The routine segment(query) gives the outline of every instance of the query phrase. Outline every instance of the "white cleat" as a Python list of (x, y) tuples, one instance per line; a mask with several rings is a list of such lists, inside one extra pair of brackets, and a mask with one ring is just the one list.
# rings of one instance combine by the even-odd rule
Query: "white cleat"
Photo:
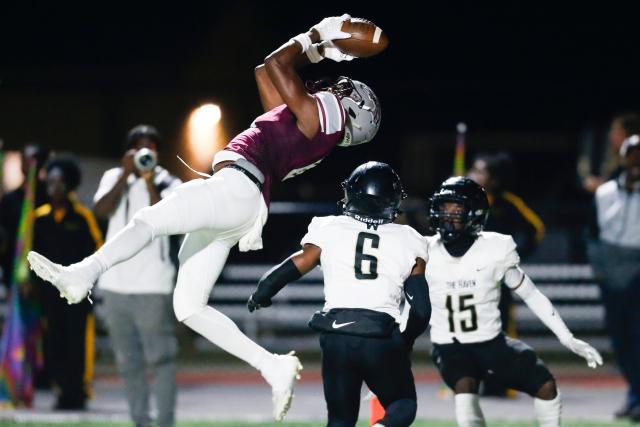
[(52, 262), (44, 256), (33, 251), (30, 251), (27, 256), (30, 267), (36, 274), (40, 278), (53, 284), (60, 291), (60, 296), (66, 299), (69, 304), (75, 304), (82, 301), (89, 294), (93, 284), (83, 279), (81, 275), (69, 268)]
[(271, 365), (262, 372), (265, 378), (272, 388), (273, 416), (276, 421), (282, 421), (289, 409), (294, 395), (294, 388), (296, 380), (300, 379), (300, 372), (303, 367), (293, 351), (286, 355), (274, 355), (274, 359)]

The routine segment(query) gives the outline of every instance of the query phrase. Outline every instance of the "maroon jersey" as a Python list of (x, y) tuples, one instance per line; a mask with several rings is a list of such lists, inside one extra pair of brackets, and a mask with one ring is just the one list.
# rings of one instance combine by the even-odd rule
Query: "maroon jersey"
[(231, 140), (225, 149), (239, 154), (259, 168), (265, 177), (262, 193), (268, 206), (270, 199), (270, 187), (273, 181), (281, 181), (296, 176), (317, 165), (343, 139), (345, 124), (345, 111), (336, 96), (328, 92), (319, 92), (313, 95), (317, 99), (319, 113), (320, 129), (313, 138), (309, 139), (297, 127), (296, 118), (289, 108), (284, 104), (269, 111), (255, 119), (250, 128), (244, 131)]

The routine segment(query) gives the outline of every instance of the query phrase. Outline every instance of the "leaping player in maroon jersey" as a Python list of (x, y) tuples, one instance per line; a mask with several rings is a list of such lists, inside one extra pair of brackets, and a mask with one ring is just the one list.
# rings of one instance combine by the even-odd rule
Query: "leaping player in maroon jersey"
[(307, 91), (295, 68), (327, 58), (337, 61), (350, 60), (354, 58), (339, 51), (331, 41), (351, 36), (341, 31), (341, 25), (349, 16), (324, 18), (307, 32), (294, 37), (268, 56), (255, 73), (261, 101), (266, 113), (256, 118), (251, 127), (235, 137), (225, 149), (216, 154), (213, 164), (214, 175), (207, 179), (196, 179), (181, 185), (167, 198), (138, 212), (129, 224), (93, 255), (78, 263), (66, 267), (54, 263), (34, 252), (29, 252), (28, 261), (37, 275), (55, 285), (70, 304), (78, 303), (86, 297), (101, 274), (113, 266), (134, 256), (155, 237), (188, 233), (179, 254), (180, 266), (173, 300), (175, 314), (178, 319), (213, 343), (258, 369), (272, 387), (275, 419), (280, 420), (286, 414), (293, 396), (293, 387), (301, 367), (299, 360), (291, 353), (287, 355), (272, 354), (245, 336), (229, 318), (207, 304), (213, 287), (226, 261), (230, 249), (238, 242), (241, 251), (262, 249), (261, 231), (267, 217), (271, 183), (295, 176), (316, 165), (336, 146), (347, 146), (365, 143), (371, 140), (379, 128), (381, 115), (380, 106), (374, 92), (363, 83), (343, 77), (333, 84)]

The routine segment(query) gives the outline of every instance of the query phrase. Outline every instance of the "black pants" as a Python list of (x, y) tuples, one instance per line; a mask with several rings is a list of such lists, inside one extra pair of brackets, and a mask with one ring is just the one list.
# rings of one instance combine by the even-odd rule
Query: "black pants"
[(46, 326), (44, 332), (44, 354), (52, 381), (59, 389), (57, 406), (61, 409), (77, 409), (83, 406), (87, 398), (84, 381), (86, 346), (86, 334), (87, 318), (91, 311), (91, 304), (86, 300), (79, 304), (68, 305), (65, 300), (61, 299), (53, 286), (47, 285), (49, 292), (45, 292), (43, 296), (43, 313), (46, 320)]
[(457, 341), (450, 344), (433, 344), (432, 359), (438, 368), (442, 378), (449, 387), (454, 391), (457, 382), (461, 379), (466, 377), (475, 378), (478, 382), (489, 377), (494, 377), (498, 382), (516, 390), (535, 396), (544, 384), (554, 379), (545, 364), (538, 357), (533, 349), (521, 341), (510, 338), (501, 333), (489, 341), (463, 344)]
[[(506, 285), (502, 284), (501, 287), (501, 294), (499, 304), (500, 316), (502, 325), (502, 329), (504, 333), (513, 338), (515, 337), (510, 334), (511, 324), (514, 323), (513, 328), (515, 330), (515, 319), (512, 318), (511, 311), (514, 304), (514, 298), (511, 290)], [(483, 380), (482, 394), (486, 396), (491, 396), (506, 397), (507, 387), (493, 376), (488, 376)]]
[(601, 297), (605, 307), (605, 313), (606, 325), (614, 352), (621, 371), (629, 386), (628, 395), (628, 402), (630, 406), (640, 405), (640, 283), (636, 283), (626, 289), (614, 290), (605, 285), (601, 287)]
[(378, 398), (386, 411), (385, 419), (379, 421), (387, 427), (402, 427), (410, 425), (415, 417), (416, 407), (416, 393), (409, 354), (397, 326), (390, 336), (385, 338), (364, 337), (323, 332), (320, 336), (320, 343), (322, 351), (322, 372), (325, 398), (328, 411), (328, 427), (342, 427), (353, 426), (357, 423), (361, 396), (361, 388), (363, 381)]

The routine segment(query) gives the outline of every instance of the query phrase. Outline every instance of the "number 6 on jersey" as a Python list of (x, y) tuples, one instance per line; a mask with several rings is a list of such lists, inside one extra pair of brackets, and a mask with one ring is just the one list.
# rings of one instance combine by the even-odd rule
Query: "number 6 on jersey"
[[(366, 254), (363, 252), (366, 239), (371, 242), (371, 248), (378, 249), (380, 237), (376, 234), (365, 232), (361, 232), (358, 234), (355, 255), (355, 261), (354, 266), (356, 278), (362, 280), (373, 280), (378, 277), (377, 268), (377, 259), (374, 255)], [(369, 268), (367, 273), (363, 272), (363, 262), (368, 260)]]

